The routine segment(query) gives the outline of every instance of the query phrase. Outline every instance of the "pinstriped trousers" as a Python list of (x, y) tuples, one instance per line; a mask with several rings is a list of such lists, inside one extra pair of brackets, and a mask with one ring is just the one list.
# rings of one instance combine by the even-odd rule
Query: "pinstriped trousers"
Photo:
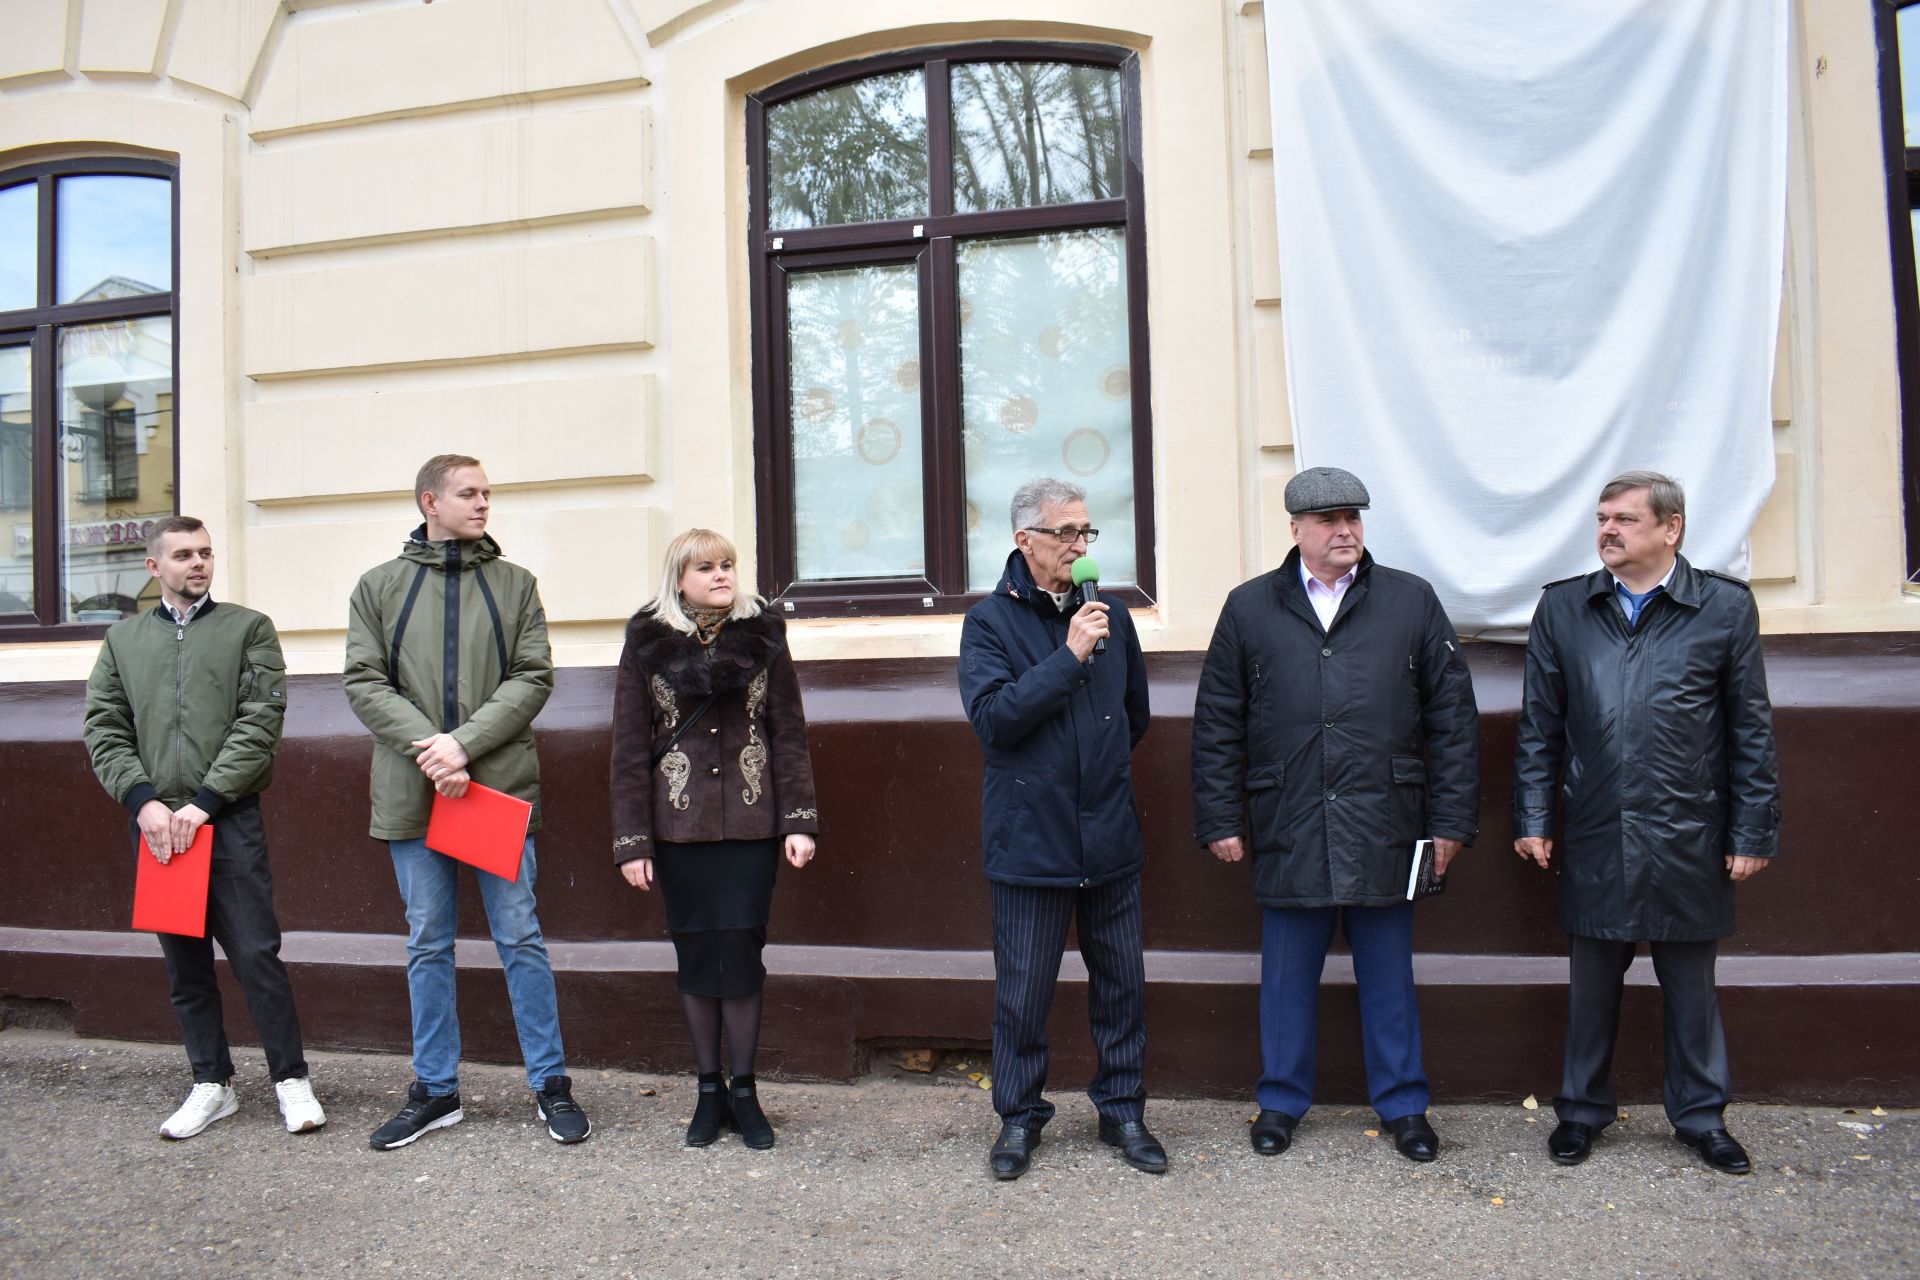
[(1119, 1123), (1144, 1117), (1145, 982), (1141, 924), (1141, 879), (1139, 873), (1093, 887), (1029, 887), (990, 882), (996, 978), (992, 1049), (993, 1103), (1003, 1121), (1038, 1130), (1052, 1118), (1056, 1108), (1043, 1095), (1049, 1064), (1048, 1020), (1070, 923), (1077, 918), (1079, 947), (1088, 971), (1088, 1015), (1099, 1064), (1087, 1092), (1101, 1118)]

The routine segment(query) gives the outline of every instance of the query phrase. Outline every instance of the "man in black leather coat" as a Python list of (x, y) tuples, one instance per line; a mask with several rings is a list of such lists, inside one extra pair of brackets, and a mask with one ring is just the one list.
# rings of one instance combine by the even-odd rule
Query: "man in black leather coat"
[(1773, 733), (1755, 602), (1744, 581), (1693, 567), (1678, 553), (1685, 529), (1684, 496), (1677, 482), (1651, 471), (1629, 471), (1602, 489), (1596, 544), (1604, 569), (1547, 586), (1532, 622), (1518, 735), (1514, 803), (1516, 852), (1545, 868), (1551, 860), (1556, 807), (1562, 810), (1561, 919), (1570, 937), (1570, 1000), (1563, 1080), (1549, 1153), (1560, 1164), (1586, 1160), (1594, 1136), (1618, 1115), (1610, 1074), (1623, 982), (1639, 941), (1648, 941), (1665, 1006), (1665, 1109), (1677, 1135), (1717, 1170), (1749, 1173), (1748, 1155), (1723, 1124), (1732, 1086), (1714, 979), (1717, 942), (1734, 929), (1734, 885), (1758, 873), (1778, 851), (1779, 794)]

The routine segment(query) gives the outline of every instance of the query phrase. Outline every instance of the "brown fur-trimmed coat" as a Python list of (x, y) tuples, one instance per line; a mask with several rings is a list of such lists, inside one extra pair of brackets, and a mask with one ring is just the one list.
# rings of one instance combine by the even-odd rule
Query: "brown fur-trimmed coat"
[[(611, 780), (614, 859), (619, 863), (651, 856), (656, 842), (689, 843), (817, 833), (818, 819), (802, 698), (781, 619), (770, 614), (726, 622), (710, 647), (641, 611), (629, 622), (617, 678), (613, 724)], [(719, 696), (657, 765), (650, 761), (709, 694)]]

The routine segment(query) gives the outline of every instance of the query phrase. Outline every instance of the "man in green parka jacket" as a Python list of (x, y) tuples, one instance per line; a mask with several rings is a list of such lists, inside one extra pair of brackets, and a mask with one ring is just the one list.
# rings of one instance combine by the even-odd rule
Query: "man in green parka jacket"
[(388, 842), (407, 913), (415, 1078), (400, 1112), (371, 1136), (374, 1149), (391, 1150), (463, 1118), (458, 1091), (459, 1031), (455, 1002), (456, 861), (425, 846), (435, 792), (457, 799), (473, 781), (527, 801), (535, 806), (517, 880), (475, 872), (505, 976), (537, 1113), (559, 1143), (582, 1142), (591, 1131), (587, 1117), (570, 1095), (551, 966), (534, 907), (535, 851), (532, 833), (540, 827), (538, 758), (531, 725), (553, 688), (548, 633), (533, 574), (501, 558), (499, 546), (484, 532), (491, 505), (488, 480), (476, 458), (441, 454), (423, 465), (413, 489), (425, 522), (410, 535), (397, 557), (364, 573), (351, 596), (344, 683), (349, 704), (375, 737), (371, 779), (371, 835)]
[(212, 943), (218, 940), (254, 1016), (287, 1129), (299, 1133), (325, 1125), (325, 1115), (311, 1088), (290, 981), (279, 953), (281, 934), (275, 913), (260, 795), (268, 784), (285, 717), (286, 672), (275, 628), (266, 615), (210, 597), (215, 551), (202, 521), (176, 515), (154, 522), (145, 566), (161, 585), (160, 605), (116, 622), (108, 631), (87, 686), (83, 733), (93, 769), (106, 791), (132, 814), (132, 835), (163, 865), (190, 848), (203, 826), (213, 830), (205, 936), (158, 934), (195, 1083), (185, 1102), (159, 1127), (163, 1137), (186, 1139), (238, 1110)]

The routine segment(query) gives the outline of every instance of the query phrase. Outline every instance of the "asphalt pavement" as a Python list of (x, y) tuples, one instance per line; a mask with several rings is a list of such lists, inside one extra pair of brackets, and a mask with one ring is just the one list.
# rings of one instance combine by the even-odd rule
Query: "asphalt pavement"
[(1024, 1180), (991, 1182), (983, 1158), (997, 1127), (987, 1094), (959, 1076), (879, 1074), (850, 1085), (762, 1081), (762, 1099), (780, 1135), (774, 1151), (749, 1152), (731, 1135), (705, 1151), (680, 1145), (693, 1102), (693, 1079), (590, 1069), (575, 1074), (575, 1094), (595, 1123), (590, 1141), (564, 1149), (546, 1137), (517, 1069), (470, 1065), (462, 1071), (466, 1122), (387, 1154), (368, 1149), (367, 1135), (399, 1106), (410, 1074), (404, 1057), (314, 1053), (313, 1079), (331, 1122), (312, 1135), (285, 1134), (258, 1050), (238, 1050), (240, 1113), (181, 1143), (154, 1132), (191, 1084), (180, 1049), (13, 1027), (0, 1032), (0, 1273), (10, 1277), (395, 1275), (400, 1276), (894, 1276), (1389, 1277), (1914, 1277), (1920, 1274), (1920, 1112), (1875, 1113), (1872, 1097), (1849, 1109), (1736, 1105), (1728, 1123), (1754, 1154), (1756, 1173), (1742, 1179), (1712, 1172), (1672, 1138), (1657, 1105), (1629, 1107), (1583, 1167), (1559, 1168), (1543, 1153), (1551, 1110), (1489, 1105), (1437, 1105), (1442, 1158), (1424, 1167), (1399, 1158), (1366, 1107), (1316, 1107), (1283, 1157), (1256, 1157), (1246, 1143), (1251, 1106), (1215, 1100), (1154, 1100), (1147, 1116), (1174, 1161), (1167, 1177), (1138, 1174), (1098, 1142), (1085, 1096), (1055, 1091), (1060, 1111)]

